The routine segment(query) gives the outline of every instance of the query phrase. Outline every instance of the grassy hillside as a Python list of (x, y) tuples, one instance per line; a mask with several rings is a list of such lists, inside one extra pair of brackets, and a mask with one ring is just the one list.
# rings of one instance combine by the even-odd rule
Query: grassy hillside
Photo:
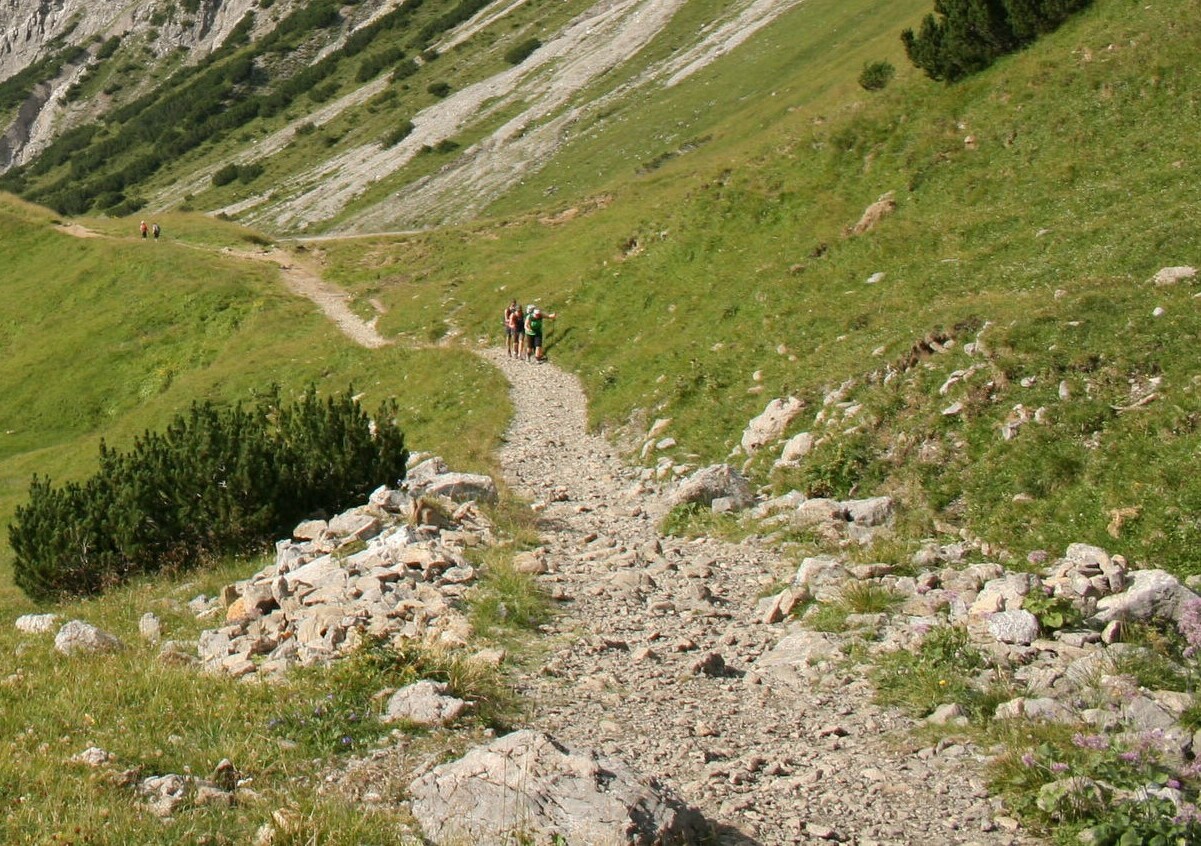
[[(951, 519), (1019, 554), (1076, 540), (1098, 542), (1139, 560), (1193, 573), (1201, 491), (1190, 470), (1196, 460), (1198, 319), (1194, 283), (1158, 288), (1149, 281), (1159, 268), (1201, 261), (1198, 206), (1187, 199), (1201, 172), (1196, 135), (1199, 35), (1178, 23), (1201, 12), (1197, 1), (1164, 8), (1103, 0), (1034, 47), (953, 88), (931, 83), (900, 62), (896, 34), (904, 14), (883, 3), (843, 4), (814, 0), (791, 13), (765, 36), (665, 95), (630, 119), (599, 124), (526, 187), (525, 203), (541, 197), (540, 209), (518, 213), (519, 197), (498, 206), (496, 220), (399, 239), (324, 245), (341, 282), (394, 304), (382, 328), (421, 335), (451, 317), (472, 336), (495, 336), (500, 310), (511, 295), (560, 311), (551, 353), (581, 373), (589, 389), (594, 422), (609, 426), (669, 417), (679, 460), (721, 460), (736, 444), (743, 425), (773, 396), (795, 394), (810, 403), (795, 430), (810, 428), (828, 390), (854, 379), (845, 399), (863, 410), (836, 427), (803, 469), (777, 484), (902, 494), (919, 531), (931, 531), (934, 516)], [(853, 86), (861, 62), (879, 56), (898, 62), (899, 78), (880, 95)], [(867, 205), (891, 190), (898, 210), (865, 236), (846, 235)], [(850, 51), (837, 34), (876, 15), (885, 19)], [(1018, 405), (1040, 418), (1006, 441), (1000, 429)], [(945, 354), (909, 356), (914, 344), (930, 335), (955, 340)], [(967, 382), (938, 392), (951, 373), (979, 364)], [(683, 143), (703, 126), (703, 143)], [(770, 460), (753, 465), (765, 481)], [(803, 73), (788, 62), (806, 56)]]
[[(289, 394), (313, 384), (326, 391), (341, 391), (353, 384), (370, 410), (389, 395), (399, 398), (410, 449), (438, 449), (461, 466), (489, 467), (490, 449), (504, 424), (506, 412), (500, 378), (465, 352), (406, 350), (395, 346), (372, 352), (357, 348), (307, 302), (285, 291), (271, 266), (221, 254), (219, 246), (249, 249), (261, 236), (202, 218), (165, 218), (166, 239), (159, 244), (136, 238), (136, 223), (98, 223), (102, 237), (80, 238), (64, 233), (46, 212), (0, 197), (0, 299), (5, 317), (0, 383), (6, 401), (0, 407), (0, 521), (24, 498), (32, 473), (50, 476), (57, 482), (87, 474), (94, 467), (100, 438), (119, 448), (145, 429), (159, 427), (197, 398), (236, 402), (276, 382)], [(8, 583), (8, 544), (0, 561), (0, 582)], [(7, 587), (0, 594), (19, 602)]]
[[(798, 395), (808, 406), (791, 431), (812, 430), (822, 442), (798, 469), (773, 473), (768, 453), (748, 465), (759, 484), (844, 496), (892, 492), (901, 498), (904, 542), (866, 555), (902, 555), (910, 538), (965, 529), (1015, 556), (1089, 540), (1146, 564), (1199, 573), (1198, 389), (1198, 281), (1159, 288), (1150, 279), (1161, 266), (1201, 264), (1201, 212), (1192, 197), (1201, 176), (1198, 49), (1201, 0), (1159, 6), (1104, 0), (1031, 48), (952, 88), (928, 82), (904, 63), (897, 33), (927, 10), (926, 2), (806, 0), (772, 27), (680, 85), (587, 119), (549, 165), (472, 224), (406, 236), (313, 242), (304, 248), (359, 299), (384, 302), (383, 332), (423, 342), (460, 330), (463, 345), (499, 341), (499, 314), (512, 295), (557, 311), (549, 352), (585, 379), (594, 423), (628, 437), (635, 450), (651, 420), (668, 417), (680, 464), (726, 459), (743, 427), (774, 396)], [(293, 392), (311, 381), (330, 391), (353, 382), (368, 403), (395, 394), (408, 414), (410, 447), (440, 450), (459, 466), (486, 467), (507, 412), (504, 383), (462, 348), (359, 350), (279, 285), (271, 268), (220, 252), (262, 244), (262, 236), (196, 216), (162, 217), (168, 240), (156, 245), (134, 237), (136, 219), (88, 221), (104, 238), (80, 239), (61, 233), (48, 213), (6, 198), (0, 204), (0, 297), (6, 317), (1, 375), (0, 518), (10, 514), (34, 471), (64, 479), (88, 473), (101, 436), (119, 445), (202, 397), (236, 400), (273, 381)], [(0, 795), (12, 800), (0, 830), (12, 841), (74, 833), (93, 842), (244, 842), (275, 807), (295, 807), (308, 835), (329, 843), (387, 842), (397, 821), (360, 815), (335, 799), (313, 801), (310, 786), (333, 744), (282, 745), (264, 728), (299, 701), (381, 687), (368, 666), (270, 691), (191, 675), (154, 663), (149, 645), (106, 659), (84, 683), (44, 645), (26, 649), (10, 629), (0, 629), (0, 733), (10, 752), (0, 770)], [(208, 770), (227, 755), (255, 775), (263, 806), (198, 809), (166, 829), (119, 790), (60, 763), (93, 742), (150, 771)], [(497, 56), (468, 50), (436, 60), (388, 102), (348, 114), (340, 125), (302, 137), (254, 179), (279, 180), (315, 151), (374, 132), (429, 93), (426, 86), (454, 66), (476, 79)], [(199, 591), (212, 592), (249, 565), (232, 563), (177, 587), (166, 580), (131, 585), (104, 599), (64, 607), (136, 641), (136, 618), (160, 598), (169, 630), (186, 637), (201, 625), (177, 606)], [(229, 137), (179, 156), (138, 190), (216, 163), (234, 147)], [(854, 82), (864, 61), (893, 61), (899, 75), (883, 93), (866, 94)], [(847, 234), (865, 208), (888, 191), (898, 206), (869, 233)], [(688, 3), (676, 31), (699, 26), (712, 3)], [(217, 187), (196, 202), (225, 202), (261, 184)], [(28, 186), (49, 191), (66, 167), (28, 174)], [(10, 589), (0, 592), (0, 606), (13, 613), (29, 605)], [(332, 72), (338, 93), (352, 88), (353, 64)], [(256, 138), (285, 120), (272, 115), (245, 131)], [(147, 715), (141, 734), (125, 731), (132, 714)]]

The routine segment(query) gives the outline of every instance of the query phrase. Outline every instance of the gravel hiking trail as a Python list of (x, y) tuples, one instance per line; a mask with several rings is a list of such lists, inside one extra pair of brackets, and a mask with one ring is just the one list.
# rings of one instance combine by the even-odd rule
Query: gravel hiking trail
[(378, 315), (370, 321), (363, 320), (350, 307), (351, 297), (336, 286), (324, 281), (319, 273), (294, 254), (273, 248), (263, 251), (244, 251), (222, 250), (225, 254), (248, 260), (272, 263), (280, 268), (282, 278), (287, 288), (294, 293), (310, 300), (350, 339), (361, 346), (374, 349), (390, 345), (391, 341), (380, 334), (375, 326)]
[(915, 739), (912, 719), (874, 705), (871, 686), (854, 671), (832, 673), (815, 684), (797, 685), (756, 670), (756, 659), (791, 631), (789, 622), (766, 625), (755, 610), (763, 589), (791, 575), (796, 566), (755, 541), (730, 543), (708, 538), (659, 537), (656, 526), (664, 512), (659, 484), (643, 480), (641, 468), (626, 466), (610, 443), (586, 431), (586, 397), (575, 377), (548, 363), (529, 365), (493, 348), (481, 353), (509, 378), (515, 413), (500, 454), (507, 482), (538, 510), (542, 547), (537, 551), (549, 570), (537, 580), (556, 599), (559, 613), (549, 628), (546, 658), (519, 678), (520, 693), (531, 702), (530, 724), (573, 746), (592, 748), (618, 758), (667, 784), (719, 826), (718, 843), (743, 845), (841, 842), (860, 844), (1032, 844), (990, 801), (980, 772), (978, 749), (964, 745)]

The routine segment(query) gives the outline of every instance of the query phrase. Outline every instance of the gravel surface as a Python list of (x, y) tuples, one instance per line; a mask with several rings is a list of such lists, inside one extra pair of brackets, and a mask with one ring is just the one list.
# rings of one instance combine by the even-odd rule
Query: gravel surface
[(795, 566), (756, 542), (733, 544), (710, 539), (659, 538), (654, 526), (663, 512), (658, 491), (622, 462), (612, 446), (586, 430), (586, 399), (577, 380), (551, 364), (527, 364), (494, 349), (484, 353), (511, 380), (515, 414), (501, 456), (508, 482), (539, 508), (548, 573), (538, 578), (560, 604), (546, 661), (519, 681), (523, 694), (534, 702), (530, 723), (572, 745), (599, 749), (666, 783), (720, 826), (720, 843), (1012, 844), (1033, 842), (989, 800), (980, 771), (980, 751), (962, 745), (914, 740), (911, 719), (873, 705), (871, 687), (853, 672), (831, 674), (811, 686), (793, 686), (756, 672), (755, 660), (788, 633), (788, 624), (764, 625), (755, 610), (764, 587), (791, 573)]

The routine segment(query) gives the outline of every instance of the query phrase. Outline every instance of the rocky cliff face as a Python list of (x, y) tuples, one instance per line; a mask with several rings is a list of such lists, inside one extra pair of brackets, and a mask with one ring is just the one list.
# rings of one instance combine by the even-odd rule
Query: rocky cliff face
[[(156, 0), (134, 0), (126, 4), (98, 3), (91, 0), (0, 0), (0, 83), (74, 45), (88, 46), (88, 53), (62, 66), (56, 75), (31, 87), (28, 98), (11, 114), (0, 116), (0, 171), (32, 159), (61, 131), (92, 119), (114, 103), (107, 97), (69, 105), (62, 97), (86, 72), (102, 42), (117, 35), (125, 42), (139, 44), (147, 66), (137, 86), (126, 87), (126, 96), (154, 83), (158, 66), (179, 52), (186, 52), (186, 61), (196, 61), (220, 46), (244, 15), (258, 7), (258, 0), (198, 0), (165, 8)], [(293, 0), (282, 0), (257, 16), (256, 32), (268, 31), (294, 4)]]

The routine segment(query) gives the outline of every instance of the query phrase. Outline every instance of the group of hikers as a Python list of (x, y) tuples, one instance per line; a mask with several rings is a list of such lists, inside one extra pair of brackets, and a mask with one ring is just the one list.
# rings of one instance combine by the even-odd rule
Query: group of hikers
[(531, 304), (523, 308), (514, 298), (504, 311), (503, 322), (507, 343), (508, 356), (531, 362), (541, 362), (546, 360), (543, 344), (543, 321), (547, 319), (552, 320), (556, 319), (556, 314), (543, 312), (539, 307)]
[(141, 220), (139, 228), (140, 234), (142, 239), (146, 239), (151, 232), (155, 241), (159, 240), (161, 229), (156, 221), (152, 226), (148, 226), (145, 220)]

